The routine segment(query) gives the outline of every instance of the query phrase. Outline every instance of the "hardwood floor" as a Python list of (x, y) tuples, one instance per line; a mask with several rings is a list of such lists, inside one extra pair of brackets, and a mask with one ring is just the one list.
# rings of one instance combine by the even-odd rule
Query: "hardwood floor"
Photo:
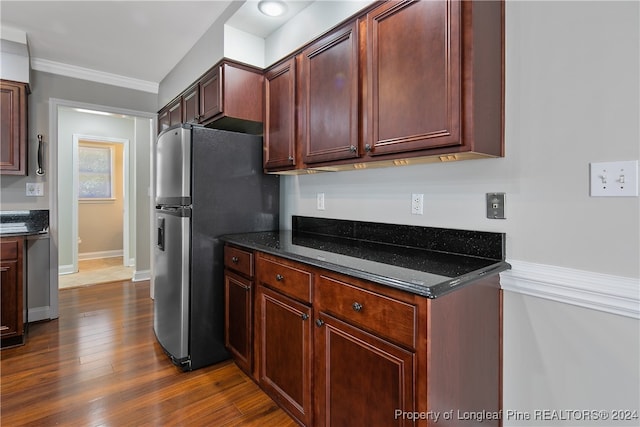
[(123, 282), (60, 290), (59, 297), (59, 319), (30, 325), (25, 345), (0, 351), (0, 424), (8, 426), (261, 426), (293, 426), (298, 425), (230, 361), (190, 372), (182, 372), (173, 366), (156, 341), (153, 331), (152, 301), (149, 297), (149, 282)]

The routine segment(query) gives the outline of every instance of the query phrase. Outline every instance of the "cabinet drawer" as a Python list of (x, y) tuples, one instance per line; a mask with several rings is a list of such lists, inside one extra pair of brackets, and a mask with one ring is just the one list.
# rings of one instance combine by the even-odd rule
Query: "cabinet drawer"
[(377, 335), (414, 349), (416, 345), (416, 334), (418, 314), (417, 306), (376, 293), (324, 276), (320, 276), (317, 281), (315, 300), (320, 310), (331, 314), (352, 324)]
[(225, 246), (224, 251), (224, 264), (226, 268), (233, 270), (248, 277), (253, 277), (254, 273), (254, 261), (252, 252), (229, 246)]
[(9, 260), (16, 260), (18, 257), (18, 240), (4, 240), (0, 242), (0, 259), (4, 261)]
[(311, 298), (312, 276), (311, 272), (304, 270), (304, 265), (273, 258), (268, 258), (261, 254), (257, 256), (257, 275), (258, 281), (291, 297), (307, 303), (311, 303)]

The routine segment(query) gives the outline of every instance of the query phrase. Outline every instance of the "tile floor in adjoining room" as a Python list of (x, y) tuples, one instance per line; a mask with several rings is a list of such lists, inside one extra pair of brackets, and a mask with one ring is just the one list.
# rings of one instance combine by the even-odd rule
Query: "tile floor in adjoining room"
[(124, 280), (131, 280), (134, 273), (133, 267), (129, 267), (123, 266), (123, 257), (112, 257), (99, 259), (83, 260), (79, 261), (79, 272), (77, 273), (62, 275), (59, 276), (59, 289), (90, 285), (115, 281)]

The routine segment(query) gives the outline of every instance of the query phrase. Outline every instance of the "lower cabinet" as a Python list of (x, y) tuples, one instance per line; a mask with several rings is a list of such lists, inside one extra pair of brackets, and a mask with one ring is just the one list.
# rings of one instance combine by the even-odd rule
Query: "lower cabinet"
[(4, 238), (0, 239), (0, 314), (1, 321), (0, 328), (0, 336), (2, 343), (2, 347), (10, 346), (24, 343), (24, 320), (23, 315), (24, 307), (23, 258), (24, 241), (22, 237), (15, 238)]
[[(227, 343), (237, 364), (246, 371), (246, 360), (253, 362), (252, 378), (284, 409), (303, 426), (432, 426), (439, 415), (438, 426), (456, 427), (477, 425), (476, 420), (458, 414), (485, 412), (493, 414), (501, 412), (502, 297), (498, 275), (487, 277), (461, 289), (433, 299), (260, 252), (240, 252), (236, 249), (225, 251), (227, 302)], [(501, 423), (496, 419), (486, 419), (482, 426), (500, 427)], [(248, 280), (252, 274), (255, 257), (255, 281)], [(243, 267), (247, 273), (238, 276)]]
[(311, 308), (284, 295), (258, 284), (257, 291), (258, 316), (259, 352), (259, 382), (263, 389), (295, 418), (304, 425), (312, 425), (312, 393), (311, 386), (312, 358), (311, 345), (312, 331)]
[(353, 425), (374, 426), (398, 426), (413, 425), (413, 421), (398, 416), (396, 411), (414, 412), (414, 353), (408, 351), (321, 312), (316, 320), (315, 345), (316, 362), (315, 366), (316, 426), (349, 426)]
[(252, 289), (253, 285), (251, 281), (231, 272), (227, 271), (225, 275), (225, 344), (227, 348), (233, 356), (238, 366), (250, 376), (252, 372), (252, 359), (253, 353), (251, 348), (253, 340), (252, 339)]

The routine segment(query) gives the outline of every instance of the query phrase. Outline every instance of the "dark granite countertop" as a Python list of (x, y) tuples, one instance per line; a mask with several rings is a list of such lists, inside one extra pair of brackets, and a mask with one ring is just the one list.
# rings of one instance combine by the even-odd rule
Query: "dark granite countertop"
[[(294, 217), (294, 230), (235, 234), (222, 236), (222, 240), (228, 243), (267, 253), (406, 291), (430, 298), (436, 298), (488, 275), (492, 275), (511, 268), (504, 260), (504, 235), (500, 233), (491, 233), (359, 222), (352, 221), (319, 219), (303, 217)], [(450, 252), (457, 246), (463, 253)], [(440, 243), (433, 243), (433, 236), (440, 238)], [(410, 244), (400, 244), (399, 239)]]
[(21, 236), (27, 236), (44, 235), (48, 234), (49, 228), (49, 210), (17, 210), (15, 211), (0, 211), (0, 237)]

